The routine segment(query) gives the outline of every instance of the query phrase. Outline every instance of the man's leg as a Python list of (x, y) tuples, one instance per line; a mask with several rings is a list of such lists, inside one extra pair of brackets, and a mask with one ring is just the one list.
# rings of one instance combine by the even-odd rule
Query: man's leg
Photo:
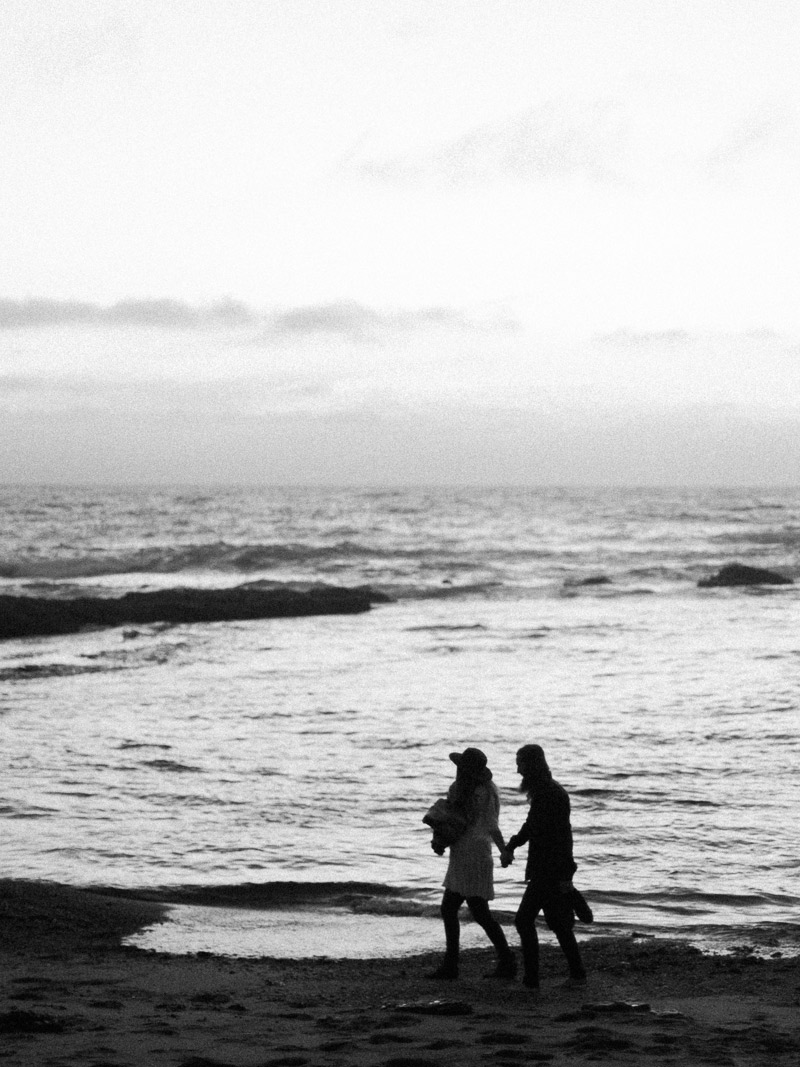
[(529, 884), (524, 893), (518, 910), (515, 917), (515, 926), (519, 934), (523, 959), (524, 968), (523, 983), (530, 988), (539, 988), (539, 952), (538, 937), (535, 924), (536, 918), (541, 908), (541, 904), (538, 898), (538, 890), (533, 886)]
[(567, 961), (571, 982), (582, 984), (586, 979), (586, 973), (583, 965), (579, 947), (573, 931), (575, 920), (571, 896), (554, 889), (544, 902), (544, 916), (549, 927), (555, 935)]
[(551, 927), (567, 960), (571, 981), (582, 985), (586, 980), (586, 973), (578, 944), (571, 926), (563, 926), (559, 925)]

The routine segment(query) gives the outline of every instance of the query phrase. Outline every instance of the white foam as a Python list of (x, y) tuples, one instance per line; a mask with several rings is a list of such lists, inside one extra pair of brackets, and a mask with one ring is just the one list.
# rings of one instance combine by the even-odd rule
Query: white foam
[[(313, 910), (254, 910), (180, 905), (171, 908), (169, 920), (151, 927), (124, 940), (126, 945), (140, 949), (179, 955), (202, 952), (235, 957), (312, 958), (388, 958), (444, 950), (444, 934), (441, 924), (433, 919), (410, 916), (358, 915), (341, 909)], [(462, 925), (462, 946), (468, 948), (490, 945), (483, 932), (471, 922)]]

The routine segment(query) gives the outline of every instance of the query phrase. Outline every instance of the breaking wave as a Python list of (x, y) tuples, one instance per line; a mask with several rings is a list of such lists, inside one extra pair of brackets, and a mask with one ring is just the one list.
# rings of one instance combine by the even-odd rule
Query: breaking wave
[[(263, 883), (205, 884), (153, 888), (148, 890), (95, 887), (95, 891), (133, 898), (154, 900), (167, 904), (237, 907), (253, 909), (294, 908), (344, 908), (361, 913), (380, 915), (439, 915), (439, 900), (422, 899), (419, 889), (358, 881), (272, 881)], [(800, 897), (783, 893), (706, 893), (689, 888), (647, 893), (618, 890), (586, 890), (580, 888), (601, 918), (604, 905), (645, 906), (656, 911), (683, 913), (712, 913), (731, 908), (750, 911), (766, 907), (792, 912), (800, 905)]]
[(407, 901), (412, 910), (407, 914), (419, 914), (419, 905), (411, 900), (413, 893), (411, 889), (392, 887), (384, 884), (355, 881), (323, 881), (319, 882), (274, 881), (263, 883), (242, 883), (214, 885), (188, 885), (169, 887), (159, 887), (148, 890), (123, 889), (116, 887), (93, 887), (93, 891), (129, 898), (154, 900), (162, 903), (207, 906), (241, 907), (250, 909), (347, 907), (367, 911), (374, 907), (376, 913), (384, 914), (389, 901)]
[(16, 557), (0, 559), (0, 579), (64, 580), (128, 574), (171, 574), (187, 571), (205, 571), (249, 573), (290, 566), (301, 567), (349, 566), (372, 561), (407, 561), (422, 570), (443, 568), (455, 571), (472, 568), (488, 559), (499, 562), (549, 559), (554, 553), (534, 548), (498, 549), (480, 552), (479, 559), (470, 551), (432, 546), (423, 548), (385, 547), (346, 540), (325, 544), (291, 542), (279, 543), (232, 544), (224, 541), (141, 548), (122, 553), (95, 551), (85, 556), (22, 554)]
[(11, 579), (67, 579), (143, 573), (164, 574), (202, 570), (244, 572), (253, 572), (289, 564), (319, 563), (331, 560), (364, 558), (384, 553), (349, 541), (326, 546), (295, 544), (262, 544), (234, 545), (223, 541), (209, 544), (193, 544), (171, 547), (167, 546), (139, 549), (127, 554), (93, 553), (89, 556), (43, 558), (35, 555), (0, 562), (0, 577)]

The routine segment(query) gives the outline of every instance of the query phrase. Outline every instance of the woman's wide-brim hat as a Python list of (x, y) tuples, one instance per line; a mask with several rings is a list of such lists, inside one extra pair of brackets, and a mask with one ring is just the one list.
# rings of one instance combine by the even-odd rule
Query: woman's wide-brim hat
[(487, 765), (487, 757), (483, 751), (474, 747), (468, 747), (462, 752), (453, 752), (448, 755), (450, 759), (462, 773), (484, 780), (489, 780), (493, 777)]

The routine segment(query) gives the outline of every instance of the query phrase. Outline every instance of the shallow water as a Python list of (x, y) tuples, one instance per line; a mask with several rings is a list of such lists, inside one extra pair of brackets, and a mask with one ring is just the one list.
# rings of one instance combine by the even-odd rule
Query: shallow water
[[(337, 909), (295, 911), (273, 910), (268, 913), (238, 909), (177, 906), (173, 911), (169, 921), (127, 938), (125, 944), (144, 950), (180, 955), (204, 952), (242, 958), (316, 958), (325, 957), (359, 959), (416, 955), (440, 948), (441, 932), (430, 920), (411, 916), (359, 915)], [(463, 949), (484, 947), (485, 939), (481, 929), (471, 924), (464, 924), (461, 942)]]
[[(444, 950), (443, 927), (433, 914), (425, 916), (370, 914), (332, 907), (298, 910), (272, 909), (268, 911), (219, 907), (176, 906), (170, 910), (168, 920), (126, 938), (124, 944), (145, 951), (182, 955), (205, 953), (243, 958), (349, 958), (404, 957)], [(751, 955), (764, 958), (800, 956), (800, 938), (796, 924), (743, 924), (737, 914), (735, 923), (685, 924), (670, 934), (710, 955)], [(649, 915), (643, 914), (643, 924), (617, 926), (611, 921), (575, 927), (579, 942), (594, 937), (629, 937), (639, 939), (663, 936), (667, 932), (647, 933)], [(462, 909), (460, 948), (489, 948), (486, 936)], [(520, 946), (511, 915), (499, 914), (512, 949)], [(541, 942), (556, 944), (556, 939), (540, 919), (538, 935)]]

